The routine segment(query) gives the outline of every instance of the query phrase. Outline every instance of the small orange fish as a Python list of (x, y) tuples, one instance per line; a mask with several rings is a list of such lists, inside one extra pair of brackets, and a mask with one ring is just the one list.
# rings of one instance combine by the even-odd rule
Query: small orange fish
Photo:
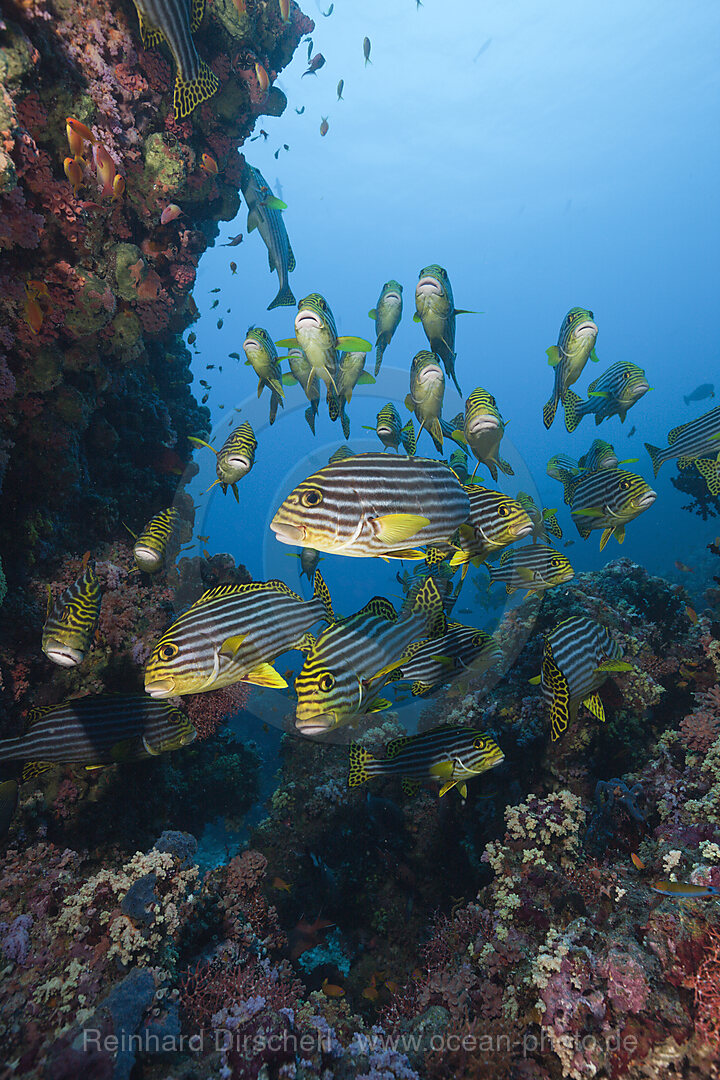
[(697, 614), (693, 608), (686, 604), (684, 609), (686, 615), (689, 620), (693, 625), (697, 624), (698, 620)]
[(290, 0), (279, 0), (280, 13), (281, 19), (284, 24), (288, 24), (290, 21)]
[(113, 201), (119, 201), (122, 197), (125, 191), (125, 179), (119, 174), (115, 176), (113, 183)]
[(631, 860), (636, 869), (641, 870), (645, 869), (645, 865), (641, 858), (635, 853), (631, 853)]
[(210, 559), (212, 557), (211, 556), (208, 550), (204, 548), (203, 551), (203, 555), (206, 559)]
[(192, 346), (195, 342), (197, 340), (195, 332), (191, 332), (188, 336), (187, 343)]
[(320, 129), (320, 135), (324, 137), (327, 133), (329, 129), (329, 125), (328, 122), (327, 117), (323, 117), (321, 122)]
[(177, 219), (182, 212), (180, 208), (177, 204), (171, 203), (166, 206), (162, 212), (160, 220), (162, 225), (165, 225)]
[(35, 297), (43, 295), (41, 296), (49, 297), (50, 295), (47, 285), (43, 282), (32, 279), (31, 278), (26, 284), (26, 291), (34, 293)]
[(343, 988), (335, 984), (331, 984), (326, 977), (321, 988), (326, 997), (333, 998), (338, 998), (344, 996), (345, 992)]
[(363, 997), (373, 1002), (377, 1000), (378, 996), (378, 991), (376, 987), (372, 983), (363, 989), (362, 994)]
[(67, 178), (73, 188), (73, 192), (76, 197), (83, 180), (83, 174), (81, 166), (77, 158), (66, 157), (64, 160), (64, 171)]
[(78, 120), (72, 117), (66, 117), (66, 132), (71, 153), (73, 156), (82, 155), (84, 150), (84, 144), (87, 143), (93, 144), (97, 141), (91, 130), (84, 124)]
[(281, 878), (276, 876), (272, 882), (272, 887), (280, 891), (285, 891), (290, 893), (292, 886)]
[(113, 194), (113, 185), (116, 175), (116, 164), (102, 144), (97, 143), (95, 149), (95, 157), (97, 178), (103, 185), (101, 193), (101, 197), (109, 196)]
[(24, 308), (24, 319), (34, 334), (38, 334), (43, 323), (44, 315), (39, 303), (31, 293), (27, 292)]
[(395, 994), (398, 992), (399, 988), (398, 984), (394, 981), (390, 980), (385, 982), (385, 986), (391, 994)]
[(201, 167), (211, 175), (218, 175), (218, 168), (217, 163), (213, 157), (207, 153), (203, 153), (201, 157)]
[(237, 270), (237, 264), (233, 261), (231, 261), (229, 265), (231, 270), (232, 275), (236, 274)]
[(681, 572), (686, 573), (694, 573), (694, 569), (686, 565), (677, 559), (674, 564), (676, 569)]
[(258, 84), (262, 92), (265, 93), (268, 91), (270, 85), (270, 81), (268, 73), (264, 66), (257, 61), (255, 64), (255, 71)]

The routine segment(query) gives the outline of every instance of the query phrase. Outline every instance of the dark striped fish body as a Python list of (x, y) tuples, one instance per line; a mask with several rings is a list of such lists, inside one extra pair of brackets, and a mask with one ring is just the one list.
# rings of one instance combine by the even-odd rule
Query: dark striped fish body
[(315, 434), (315, 418), (317, 414), (319, 405), (319, 387), (316, 379), (310, 386), (310, 377), (312, 370), (310, 363), (300, 347), (291, 347), (288, 351), (288, 357), (290, 373), (283, 376), (282, 381), (286, 385), (300, 384), (310, 403), (309, 407), (305, 412), (305, 416), (313, 434)]
[(383, 285), (376, 307), (369, 312), (369, 316), (376, 321), (376, 358), (374, 374), (376, 378), (379, 374), (385, 349), (389, 344), (401, 320), (403, 303), (402, 293), (403, 289), (399, 282), (392, 279)]
[(187, 715), (171, 703), (154, 701), (145, 695), (94, 695), (72, 700), (60, 705), (30, 710), (28, 732), (22, 736), (0, 742), (0, 761), (18, 760), (28, 762), (22, 776), (26, 779), (53, 764), (77, 764), (96, 765), (147, 758), (188, 745), (195, 737), (195, 730)]
[(444, 462), (414, 457), (405, 458), (378, 453), (365, 453), (328, 465), (298, 485), (285, 500), (274, 516), (271, 526), (279, 541), (287, 544), (313, 547), (320, 551), (358, 557), (424, 558), (417, 548), (447, 540), (467, 519), (470, 507), (468, 495)]
[(349, 447), (342, 445), (333, 453), (329, 459), (329, 464), (333, 464), (333, 463), (346, 460), (355, 456), (355, 453)]
[(527, 589), (527, 595), (543, 592), (566, 583), (574, 577), (574, 571), (566, 556), (552, 548), (543, 544), (534, 544), (521, 548), (516, 548), (504, 552), (499, 563), (487, 566), (491, 584), (498, 582), (505, 584), (508, 596), (519, 589)]
[(144, 48), (156, 47), (164, 40), (174, 58), (176, 69), (176, 77), (173, 103), (176, 119), (181, 120), (190, 115), (197, 106), (214, 95), (221, 86), (217, 76), (197, 54), (192, 36), (198, 29), (204, 14), (205, 0), (133, 0), (138, 13), (141, 38)]
[(468, 461), (466, 452), (459, 448), (452, 452), (448, 461), (448, 465), (458, 478), (461, 484), (467, 484), (470, 477), (468, 466)]
[(678, 458), (678, 466), (681, 470), (701, 458), (715, 458), (720, 450), (720, 405), (696, 419), (676, 427), (668, 433), (668, 446), (663, 449), (644, 443), (652, 461), (655, 477), (663, 463), (674, 458)]
[(568, 455), (564, 454), (556, 454), (548, 460), (546, 471), (549, 476), (562, 484), (565, 490), (566, 497), (565, 501), (568, 502), (566, 485), (568, 481), (576, 478), (582, 472), (577, 461)]
[(148, 573), (156, 573), (161, 569), (167, 557), (170, 546), (176, 540), (181, 520), (179, 512), (176, 508), (171, 507), (163, 510), (152, 518), (146, 525), (138, 537), (134, 545), (133, 552), (135, 564), (142, 571)]
[(442, 452), (443, 444), (443, 433), (441, 425), (442, 408), (445, 386), (445, 377), (439, 362), (435, 354), (426, 350), (420, 350), (413, 359), (410, 372), (410, 393), (406, 396), (405, 405), (408, 410), (413, 411), (420, 425), (417, 438), (424, 428), (430, 435), (438, 452)]
[(552, 396), (543, 409), (544, 426), (549, 429), (553, 422), (559, 402), (565, 403), (565, 398), (570, 386), (576, 382), (590, 357), (596, 362), (595, 343), (598, 331), (592, 312), (588, 309), (572, 308), (566, 315), (561, 325), (557, 345), (550, 347), (546, 352), (550, 366), (554, 368), (554, 387)]
[(563, 534), (556, 517), (557, 508), (545, 508), (541, 510), (529, 494), (522, 492), (518, 492), (517, 501), (529, 516), (533, 527), (532, 536), (533, 542), (540, 540), (547, 542), (549, 535), (561, 539)]
[(579, 468), (591, 472), (607, 468), (618, 468), (619, 460), (612, 444), (602, 439), (595, 439), (586, 454), (582, 455), (577, 463)]
[(623, 423), (630, 408), (650, 389), (644, 370), (637, 365), (627, 361), (620, 361), (609, 368), (588, 386), (589, 398), (585, 401), (572, 391), (567, 391), (564, 400), (566, 429), (570, 432), (574, 431), (584, 416), (594, 415), (596, 425), (617, 414)]
[(514, 475), (513, 468), (499, 457), (499, 446), (504, 434), (505, 426), (494, 396), (482, 388), (476, 388), (466, 401), (463, 428), (463, 433), (467, 444), (479, 463), (486, 465), (491, 473), (493, 481), (497, 481), (498, 469), (507, 475)]
[(701, 475), (706, 482), (710, 494), (716, 498), (720, 493), (720, 452), (717, 458), (713, 459), (696, 459), (695, 465)]
[(98, 624), (102, 596), (93, 561), (89, 559), (82, 574), (52, 602), (49, 589), (48, 611), (42, 634), (42, 650), (48, 658), (60, 666), (70, 667), (79, 665), (90, 650)]
[(258, 327), (249, 327), (242, 346), (247, 358), (246, 363), (252, 367), (258, 377), (258, 398), (261, 395), (263, 388), (267, 387), (271, 393), (269, 424), (273, 425), (277, 412), (278, 405), (284, 405), (284, 395), (280, 365), (275, 345), (267, 331)]
[(446, 270), (435, 263), (421, 270), (415, 292), (416, 313), (413, 319), (422, 323), (431, 349), (442, 361), (448, 375), (454, 383), (459, 393), (461, 392), (455, 373), (455, 323), (457, 311), (454, 305), (453, 293)]
[(408, 681), (412, 683), (412, 695), (418, 696), (448, 682), (454, 677), (472, 667), (474, 673), (478, 675), (486, 671), (502, 659), (502, 651), (494, 638), (483, 630), (457, 623), (450, 623), (446, 634), (439, 638), (423, 640), (412, 644), (405, 652), (401, 665), (393, 674), (392, 681)]
[(559, 623), (545, 638), (542, 668), (540, 679), (543, 695), (550, 709), (552, 737), (556, 741), (577, 715), (580, 704), (584, 704), (598, 719), (605, 721), (604, 707), (597, 691), (612, 671), (625, 670), (630, 666), (622, 662), (622, 649), (605, 626), (583, 616), (574, 616)]
[[(396, 777), (411, 780), (434, 778), (442, 782), (439, 794), (443, 795), (457, 785), (463, 799), (467, 796), (466, 781), (500, 764), (504, 758), (504, 754), (491, 736), (481, 730), (448, 725), (444, 725), (428, 732), (396, 739), (386, 745), (384, 759), (377, 758), (364, 748), (355, 743), (350, 746), (348, 787), (358, 786), (374, 776)], [(411, 784), (403, 784), (409, 794), (417, 788)]]
[(289, 273), (295, 269), (296, 261), (288, 237), (281, 211), (268, 204), (274, 198), (269, 186), (260, 172), (246, 162), (240, 181), (243, 194), (248, 207), (247, 230), (251, 233), (256, 227), (268, 251), (269, 271), (277, 271), (279, 282), (279, 292), (268, 306), (268, 310), (281, 306), (291, 306), (295, 304), (295, 298), (289, 286)]
[(319, 620), (330, 622), (334, 617), (327, 588), (318, 570), (315, 575), (313, 599), (305, 601), (284, 583), (276, 580), (239, 585), (221, 585), (204, 593), (160, 638), (153, 649), (145, 671), (145, 691), (153, 697), (191, 694), (218, 689), (242, 681), (264, 686), (283, 688), (288, 684), (270, 665), (283, 652), (308, 645), (312, 639), (309, 630)]
[(439, 591), (431, 579), (424, 583), (412, 606), (399, 617), (390, 603), (384, 597), (375, 597), (359, 612), (324, 629), (310, 649), (295, 683), (297, 699), (295, 728), (305, 735), (324, 734), (365, 713), (386, 707), (387, 703), (378, 701), (379, 691), (392, 679), (399, 660), (410, 643), (423, 635), (441, 636), (447, 627)]
[(218, 453), (216, 465), (216, 471), (218, 479), (225, 492), (228, 486), (233, 486), (251, 470), (255, 461), (255, 453), (257, 446), (257, 439), (249, 422), (245, 422), (230, 433)]
[(386, 448), (391, 448), (397, 451), (401, 442), (409, 457), (415, 453), (416, 439), (412, 419), (403, 427), (399, 412), (392, 403), (388, 403), (377, 413), (375, 429), (366, 426), (366, 430), (374, 430)]
[[(337, 395), (336, 377), (338, 373), (338, 337), (334, 316), (326, 300), (321, 294), (314, 293), (299, 301), (295, 322), (296, 342), (303, 350), (311, 366), (308, 385), (311, 390), (318, 378), (323, 381), (328, 391), (332, 390)], [(291, 347), (293, 342), (286, 343)]]
[(516, 541), (531, 534), (533, 527), (531, 519), (518, 501), (502, 493), (475, 484), (466, 486), (470, 507), (467, 522), (461, 527), (455, 540), (458, 548), (450, 560), (450, 567), (462, 566), (464, 575), (470, 562), (477, 566)]
[(623, 543), (625, 535), (625, 526), (654, 503), (656, 495), (643, 478), (636, 474), (618, 469), (605, 469), (592, 473), (585, 473), (568, 482), (568, 492), (570, 499), (571, 515), (581, 537), (586, 539), (593, 530), (603, 529), (600, 544), (600, 550), (604, 549), (611, 535), (615, 535), (619, 543)]

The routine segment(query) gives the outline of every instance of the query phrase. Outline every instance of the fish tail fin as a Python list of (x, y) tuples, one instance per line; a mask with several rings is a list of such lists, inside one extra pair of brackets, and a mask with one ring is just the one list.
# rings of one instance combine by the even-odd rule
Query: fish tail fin
[(428, 425), (425, 425), (426, 429), (430, 435), (438, 452), (442, 454), (443, 446), (443, 433), (439, 418), (433, 418)]
[(649, 454), (653, 468), (655, 478), (658, 474), (659, 468), (662, 463), (660, 459), (661, 449), (649, 443), (644, 443), (645, 447)]
[(370, 773), (367, 767), (369, 763), (375, 760), (372, 754), (365, 748), (356, 743), (351, 743), (349, 751), (349, 760), (348, 787), (354, 787), (359, 786), (366, 782), (370, 777)]
[(305, 411), (305, 418), (310, 428), (314, 436), (315, 434), (315, 421), (316, 411), (310, 405)]
[(327, 621), (330, 625), (337, 621), (333, 608), (329, 590), (320, 571), (316, 569), (313, 581), (313, 598), (321, 600), (324, 607)]
[(705, 481), (709, 491), (712, 496), (717, 497), (720, 493), (720, 465), (716, 459), (708, 459), (702, 458), (695, 461), (695, 465), (698, 471)]
[(565, 421), (567, 432), (572, 433), (576, 429), (583, 415), (580, 409), (583, 400), (576, 394), (572, 390), (568, 390), (563, 399), (563, 403), (565, 411)]
[(345, 411), (344, 403), (340, 413), (340, 417), (344, 436), (348, 441), (350, 433), (350, 420)]
[(551, 427), (555, 417), (558, 401), (559, 400), (553, 395), (543, 408), (543, 420), (545, 428), (548, 429)]
[(280, 306), (293, 306), (296, 304), (296, 300), (292, 292), (288, 283), (281, 287), (278, 293), (271, 303), (268, 305), (267, 310), (271, 310)]
[(380, 371), (384, 353), (387, 343), (384, 338), (378, 337), (376, 344), (376, 355), (374, 375), (376, 379)]
[(173, 103), (176, 117), (181, 120), (190, 115), (198, 105), (212, 97), (220, 87), (219, 79), (203, 60), (200, 60), (198, 74), (194, 80), (184, 80), (179, 71), (176, 77)]
[(416, 451), (416, 438), (412, 419), (410, 419), (406, 425), (402, 429), (400, 435), (402, 443), (408, 456), (413, 456)]
[(510, 476), (514, 475), (514, 471), (510, 464), (503, 460), (498, 457), (497, 463), (500, 470), (506, 475)]

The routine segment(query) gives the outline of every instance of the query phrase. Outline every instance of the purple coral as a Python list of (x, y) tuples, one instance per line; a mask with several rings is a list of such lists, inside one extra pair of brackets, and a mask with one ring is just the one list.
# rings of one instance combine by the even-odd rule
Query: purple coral
[(30, 948), (30, 940), (29, 931), (34, 921), (30, 914), (16, 916), (12, 923), (0, 922), (0, 945), (7, 959), (13, 961), (21, 966), (26, 964)]

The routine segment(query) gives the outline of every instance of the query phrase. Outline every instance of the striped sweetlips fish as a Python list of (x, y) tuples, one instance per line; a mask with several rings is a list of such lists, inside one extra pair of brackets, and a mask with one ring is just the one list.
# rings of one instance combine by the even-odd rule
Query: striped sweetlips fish
[(181, 521), (180, 513), (174, 506), (163, 510), (153, 517), (145, 526), (137, 538), (133, 548), (134, 561), (138, 569), (147, 573), (156, 573), (161, 569), (168, 556), (168, 549), (177, 536)]
[(511, 595), (518, 589), (527, 589), (527, 595), (543, 592), (566, 583), (574, 577), (574, 571), (567, 557), (553, 548), (543, 544), (534, 544), (520, 548), (512, 548), (503, 553), (498, 564), (488, 564), (491, 585), (496, 582), (505, 583), (507, 594)]
[(558, 539), (562, 538), (563, 534), (562, 529), (556, 518), (557, 508), (545, 508), (541, 510), (532, 497), (527, 493), (520, 491), (516, 497), (518, 502), (527, 513), (533, 525), (532, 539), (534, 543), (538, 540), (547, 541), (550, 535)]
[(413, 411), (420, 425), (417, 434), (418, 439), (423, 429), (428, 431), (438, 452), (443, 452), (443, 430), (441, 424), (442, 409), (445, 386), (445, 376), (440, 363), (435, 354), (427, 350), (420, 350), (413, 359), (410, 372), (410, 392), (405, 399), (405, 405), (408, 410)]
[(279, 290), (276, 296), (268, 306), (268, 310), (281, 306), (291, 306), (295, 304), (295, 298), (289, 286), (289, 273), (295, 269), (296, 261), (290, 243), (280, 207), (284, 205), (274, 196), (260, 171), (246, 162), (241, 175), (240, 181), (242, 192), (248, 207), (247, 229), (250, 234), (256, 227), (267, 249), (270, 271), (277, 270), (279, 282)]
[(558, 404), (562, 400), (563, 406), (570, 386), (578, 380), (589, 358), (596, 362), (598, 358), (595, 352), (595, 344), (598, 331), (592, 310), (575, 307), (567, 313), (561, 325), (557, 345), (549, 347), (546, 351), (549, 365), (554, 368), (554, 386), (552, 396), (543, 408), (543, 419), (545, 427), (549, 429), (554, 420)]
[(365, 713), (387, 708), (389, 703), (378, 696), (383, 687), (393, 679), (397, 663), (411, 642), (423, 636), (440, 637), (446, 632), (447, 624), (439, 591), (433, 579), (429, 578), (418, 592), (411, 606), (404, 607), (399, 616), (390, 602), (383, 597), (375, 597), (358, 612), (331, 625), (320, 634), (308, 653), (302, 668), (295, 680), (295, 690), (297, 694), (296, 727), (303, 735), (317, 735), (327, 733)]
[(486, 465), (492, 475), (493, 481), (497, 481), (498, 469), (507, 475), (515, 475), (511, 465), (499, 457), (499, 447), (505, 431), (505, 425), (494, 396), (479, 386), (471, 393), (466, 402), (462, 432), (457, 432), (473, 453), (479, 463)]
[(455, 363), (457, 356), (455, 350), (455, 323), (456, 315), (470, 312), (464, 309), (455, 309), (451, 284), (446, 269), (436, 264), (431, 264), (420, 271), (415, 293), (416, 312), (412, 321), (421, 322), (432, 351), (442, 360), (448, 376), (452, 379), (459, 393), (462, 394), (455, 372)]
[(573, 616), (561, 622), (545, 636), (541, 675), (530, 681), (541, 685), (544, 698), (550, 709), (552, 740), (557, 740), (577, 715), (580, 704), (584, 704), (594, 716), (603, 721), (605, 717), (603, 704), (597, 692), (606, 680), (609, 673), (630, 670), (631, 665), (622, 660), (622, 648), (606, 627), (585, 616)]
[(466, 672), (470, 668), (479, 676), (502, 659), (502, 650), (491, 634), (477, 628), (454, 622), (448, 624), (447, 632), (441, 637), (425, 639), (412, 643), (405, 651), (392, 675), (392, 682), (412, 682), (411, 692), (415, 696), (426, 694), (435, 687), (445, 684), (458, 674)]
[(319, 387), (316, 379), (310, 386), (310, 379), (312, 368), (303, 350), (299, 347), (289, 348), (287, 357), (289, 365), (289, 371), (282, 375), (283, 385), (293, 385), (300, 384), (310, 403), (305, 412), (305, 418), (313, 434), (315, 434), (315, 418), (317, 414), (319, 405)]
[(30, 709), (28, 717), (28, 733), (18, 737), (0, 741), (0, 761), (24, 760), (23, 779), (27, 779), (57, 764), (83, 764), (89, 768), (100, 765), (142, 759), (186, 746), (196, 737), (195, 729), (186, 713), (169, 702), (157, 702), (144, 695), (95, 695), (70, 700), (59, 705)]
[(624, 543), (626, 524), (651, 507), (657, 496), (642, 477), (631, 472), (617, 469), (605, 469), (592, 473), (584, 473), (566, 482), (566, 491), (568, 495), (572, 516), (581, 537), (587, 539), (593, 530), (603, 529), (599, 549), (603, 550), (611, 536), (615, 536), (619, 543)]
[(376, 322), (376, 358), (374, 376), (378, 376), (381, 366), (384, 352), (390, 342), (401, 319), (403, 304), (403, 286), (393, 278), (383, 285), (376, 307), (370, 310), (369, 317)]
[(613, 446), (608, 442), (599, 438), (594, 440), (586, 453), (580, 457), (577, 464), (579, 469), (583, 469), (591, 472), (606, 468), (616, 468), (621, 464)]
[(648, 443), (644, 444), (651, 458), (655, 477), (663, 463), (674, 458), (678, 458), (678, 468), (683, 469), (701, 458), (716, 458), (720, 448), (720, 405), (697, 418), (674, 428), (668, 433), (668, 446), (662, 449)]
[(93, 560), (87, 556), (82, 574), (53, 601), (50, 586), (48, 586), (48, 608), (42, 635), (42, 650), (49, 659), (60, 666), (71, 667), (79, 665), (90, 650), (96, 632), (100, 611), (102, 595)]
[(350, 745), (348, 787), (359, 786), (374, 776), (401, 777), (404, 792), (409, 795), (416, 794), (422, 779), (431, 778), (441, 781), (440, 798), (456, 785), (463, 800), (467, 797), (466, 781), (499, 765), (504, 759), (504, 754), (492, 737), (481, 730), (445, 724), (425, 733), (394, 739), (385, 746), (385, 758), (377, 758), (365, 748), (356, 743)]
[(277, 351), (275, 345), (267, 331), (263, 328), (251, 326), (248, 330), (242, 346), (247, 358), (245, 363), (252, 367), (258, 377), (258, 398), (263, 388), (268, 387), (271, 396), (269, 418), (270, 426), (274, 423), (277, 413), (278, 405), (284, 405), (284, 392), (282, 382), (282, 375)]
[(584, 416), (594, 415), (596, 425), (617, 414), (623, 423), (630, 408), (650, 389), (644, 369), (629, 361), (620, 361), (609, 368), (590, 384), (588, 390), (588, 399), (584, 401), (572, 391), (567, 392), (564, 400), (566, 429), (570, 432), (574, 431)]
[(335, 619), (327, 586), (318, 570), (314, 578), (314, 592), (311, 601), (306, 601), (281, 581), (220, 585), (206, 592), (182, 615), (177, 619), (155, 644), (145, 671), (145, 691), (153, 697), (193, 694), (222, 688), (241, 681), (267, 687), (284, 688), (288, 683), (272, 666), (272, 661), (287, 650), (308, 648), (315, 638), (308, 631), (319, 619), (331, 623)]
[(310, 391), (316, 379), (321, 379), (337, 398), (338, 351), (367, 352), (373, 347), (365, 339), (348, 336), (338, 337), (334, 316), (326, 299), (320, 293), (312, 293), (298, 302), (298, 310), (295, 320), (295, 337), (278, 341), (277, 345), (289, 348), (301, 347), (311, 365), (307, 386)]
[(205, 0), (133, 0), (138, 14), (141, 39), (144, 48), (157, 47), (163, 40), (167, 45), (175, 61), (176, 71), (173, 104), (176, 119), (183, 120), (200, 104), (214, 95), (220, 87), (219, 79), (203, 60), (199, 58), (192, 37), (200, 27), (205, 9)]
[(451, 567), (463, 566), (463, 577), (471, 561), (476, 567), (511, 544), (533, 533), (533, 524), (527, 512), (518, 501), (500, 492), (474, 484), (465, 487), (469, 499), (470, 509), (467, 522), (461, 526), (453, 540), (457, 548), (450, 561)]
[(468, 494), (444, 462), (426, 458), (390, 456), (379, 451), (357, 455), (328, 465), (306, 479), (289, 494), (277, 511), (270, 525), (280, 542), (300, 546), (309, 546), (324, 552), (358, 557), (379, 556), (390, 558), (424, 558), (424, 553), (417, 548), (440, 541), (447, 541), (468, 518), (471, 506)]
[(366, 353), (362, 351), (342, 352), (338, 364), (337, 384), (338, 390), (337, 395), (329, 394), (328, 399), (329, 413), (331, 420), (335, 421), (340, 416), (344, 435), (347, 440), (350, 434), (350, 422), (346, 409), (352, 400), (353, 391), (357, 385), (375, 384), (375, 378), (364, 370), (366, 361)]
[(375, 427), (363, 425), (364, 429), (375, 431), (381, 441), (386, 448), (390, 447), (397, 451), (401, 443), (409, 457), (414, 455), (416, 448), (416, 439), (412, 419), (403, 427), (400, 415), (396, 407), (391, 403), (387, 403), (377, 414)]
[(252, 426), (247, 421), (231, 431), (219, 451), (204, 440), (197, 437), (189, 437), (189, 441), (212, 450), (216, 455), (216, 468), (217, 480), (212, 484), (210, 489), (218, 484), (222, 486), (223, 493), (226, 494), (228, 487), (232, 488), (235, 499), (239, 502), (237, 483), (251, 470), (254, 464), (257, 441)]

